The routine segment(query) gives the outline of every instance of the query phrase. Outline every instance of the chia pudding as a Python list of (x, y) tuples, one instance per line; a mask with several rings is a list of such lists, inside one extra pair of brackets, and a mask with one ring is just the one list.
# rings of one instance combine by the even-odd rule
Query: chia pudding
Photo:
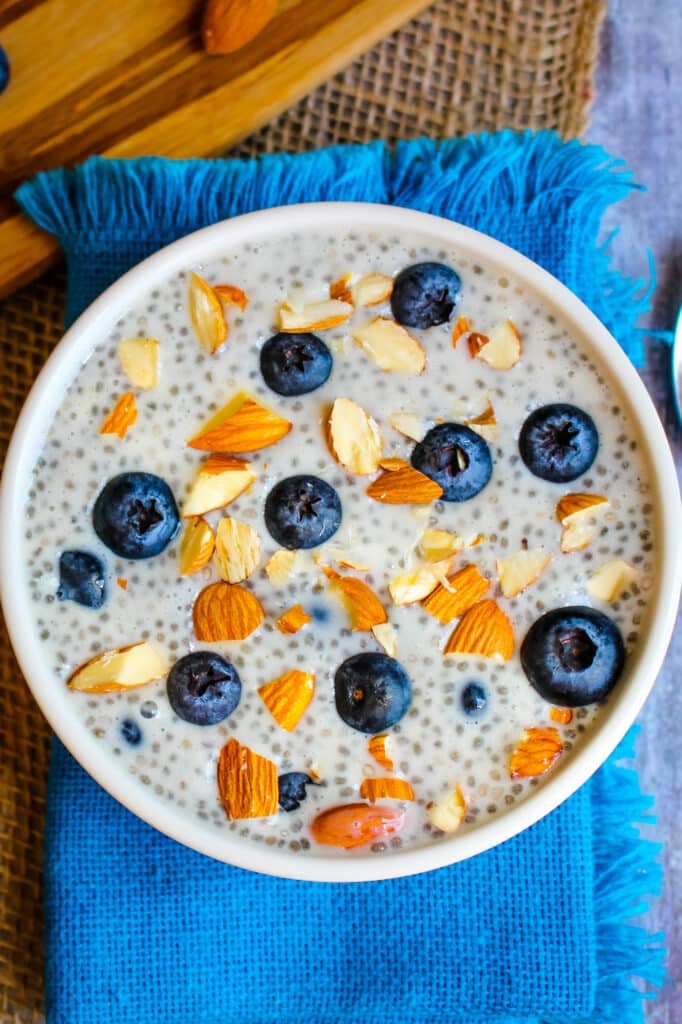
[[(465, 832), (520, 803), (585, 742), (637, 640), (652, 582), (653, 529), (647, 470), (636, 434), (597, 368), (554, 314), (507, 274), (419, 238), (376, 233), (300, 233), (248, 246), (170, 277), (101, 331), (56, 413), (38, 455), (26, 504), (25, 554), (35, 627), (44, 659), (75, 715), (100, 742), (102, 760), (210, 831), (317, 856), (421, 846)], [(123, 474), (151, 474), (166, 484), (179, 513), (150, 555), (112, 540), (108, 485)], [(157, 678), (142, 678), (128, 661), (109, 689), (103, 655), (143, 644), (158, 660)], [(271, 441), (202, 442), (232, 422), (245, 402)], [(165, 507), (140, 493), (137, 528), (146, 537), (164, 525)], [(289, 516), (322, 522), (321, 533), (288, 534)], [(199, 675), (181, 658), (204, 651)], [(275, 488), (293, 479), (294, 500)], [(303, 509), (302, 480), (314, 483)], [(290, 372), (312, 385), (291, 387)]]

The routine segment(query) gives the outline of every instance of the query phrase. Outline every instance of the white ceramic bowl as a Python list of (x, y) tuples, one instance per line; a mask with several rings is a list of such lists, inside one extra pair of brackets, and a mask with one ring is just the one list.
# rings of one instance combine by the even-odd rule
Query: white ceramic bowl
[[(32, 692), (57, 735), (86, 770), (122, 804), (156, 828), (188, 846), (220, 860), (264, 873), (311, 880), (362, 881), (413, 874), (462, 860), (507, 840), (543, 817), (580, 787), (610, 754), (634, 720), (655, 680), (674, 625), (682, 572), (681, 515), (675, 468), (663, 430), (648, 394), (620, 347), (594, 315), (555, 278), (515, 251), (482, 234), (446, 220), (416, 212), (379, 205), (331, 203), (287, 207), (241, 216), (189, 235), (147, 259), (109, 288), (74, 324), (53, 353), (34, 386), (17, 423), (6, 463), (0, 505), (0, 553), (2, 602), (15, 651)], [(35, 455), (66, 389), (113, 314), (132, 305), (167, 275), (218, 256), (241, 243), (305, 228), (348, 231), (355, 223), (360, 231), (383, 229), (431, 236), (435, 247), (452, 246), (522, 280), (548, 309), (553, 309), (611, 382), (614, 394), (636, 423), (649, 462), (656, 521), (655, 584), (637, 648), (629, 658), (624, 675), (584, 745), (520, 804), (473, 829), (425, 847), (402, 850), (381, 858), (375, 855), (316, 857), (256, 846), (232, 836), (212, 834), (139, 787), (122, 772), (113, 774), (96, 740), (73, 715), (63, 687), (54, 680), (39, 656), (39, 640), (27, 625), (32, 621), (27, 592), (13, 584), (22, 574), (22, 511)]]

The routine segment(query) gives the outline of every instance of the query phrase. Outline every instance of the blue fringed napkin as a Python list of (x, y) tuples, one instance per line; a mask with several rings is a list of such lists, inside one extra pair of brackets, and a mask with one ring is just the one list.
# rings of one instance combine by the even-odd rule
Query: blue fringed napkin
[[(640, 1023), (641, 997), (631, 978), (661, 983), (661, 941), (626, 923), (661, 886), (655, 846), (642, 840), (634, 823), (643, 820), (650, 801), (640, 795), (636, 774), (616, 765), (616, 758), (633, 754), (627, 742), (593, 780), (542, 822), (498, 848), (460, 865), (414, 878), (359, 885), (325, 885), (273, 879), (218, 864), (177, 845), (133, 817), (99, 788), (55, 741), (51, 766), (45, 861), (47, 1007), (49, 1024), (362, 1024), (372, 1020), (411, 1024), (470, 1022), (474, 1024)], [(553, 134), (519, 135), (505, 133), (440, 143), (422, 140), (401, 144), (393, 155), (381, 143), (250, 161), (91, 160), (79, 169), (44, 173), (18, 191), (19, 203), (40, 225), (60, 237), (69, 266), (68, 320), (72, 319), (128, 267), (175, 238), (217, 220), (268, 206), (318, 200), (360, 200), (414, 207), (469, 224), (514, 246), (550, 270), (586, 301), (616, 335), (636, 363), (642, 360), (641, 337), (635, 328), (641, 284), (624, 281), (609, 265), (607, 249), (596, 245), (602, 211), (633, 188), (629, 174), (597, 148), (563, 143)]]

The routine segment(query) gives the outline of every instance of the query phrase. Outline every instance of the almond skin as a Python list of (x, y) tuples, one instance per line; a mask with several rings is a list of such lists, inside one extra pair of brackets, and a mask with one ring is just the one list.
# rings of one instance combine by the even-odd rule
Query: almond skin
[(232, 737), (221, 750), (217, 766), (217, 785), (220, 799), (229, 820), (266, 817), (278, 813), (278, 790), (277, 767), (271, 760), (255, 753)]
[(544, 774), (551, 769), (563, 751), (563, 744), (556, 727), (533, 727), (525, 730), (524, 736), (519, 742), (510, 759), (509, 772), (510, 778), (516, 779), (536, 777)]
[(278, 311), (278, 327), (283, 333), (322, 330), (341, 325), (349, 319), (355, 309), (350, 302), (345, 302), (339, 299), (330, 299), (325, 301), (312, 303), (305, 305), (298, 309), (293, 309), (285, 302)]
[(261, 543), (257, 532), (251, 525), (226, 516), (218, 524), (215, 541), (215, 551), (218, 573), (222, 579), (231, 584), (240, 583), (249, 577), (259, 565), (261, 558)]
[(90, 693), (107, 693), (121, 691), (145, 685), (164, 676), (168, 668), (166, 657), (150, 641), (143, 641), (138, 643), (98, 654), (74, 671), (68, 681), (68, 687), (73, 690)]
[(442, 496), (443, 491), (439, 484), (409, 465), (393, 471), (385, 471), (367, 487), (366, 492), (368, 496), (379, 502), (391, 504), (429, 504)]
[(242, 453), (256, 451), (275, 444), (292, 429), (292, 424), (249, 396), (245, 392), (240, 392), (206, 423), (200, 432), (187, 442), (188, 447), (210, 452), (233, 453)]
[(347, 849), (359, 847), (400, 832), (405, 823), (405, 813), (384, 806), (376, 807), (362, 802), (333, 807), (317, 815), (310, 824), (311, 834), (317, 843)]
[(120, 439), (124, 439), (129, 428), (134, 425), (138, 417), (135, 399), (133, 392), (127, 392), (120, 396), (111, 412), (105, 419), (100, 428), (99, 433), (103, 435), (116, 434)]
[(217, 453), (208, 457), (200, 468), (182, 508), (182, 518), (191, 518), (226, 506), (249, 488), (256, 478), (256, 474), (251, 467), (251, 463), (228, 455)]
[(277, 0), (208, 0), (204, 12), (202, 24), (202, 39), (205, 51), (210, 54), (225, 54), (237, 51), (258, 35), (275, 14), (277, 9)]
[(228, 285), (214, 285), (214, 291), (222, 303), (227, 306), (237, 306), (242, 312), (248, 307), (249, 299), (243, 290), (235, 286), (227, 284)]
[(568, 724), (572, 721), (573, 713), (570, 708), (551, 707), (549, 713), (550, 720), (562, 724)]
[(193, 612), (194, 631), (197, 640), (210, 642), (242, 640), (251, 635), (264, 621), (265, 615), (262, 606), (254, 594), (239, 585), (217, 582), (210, 585), (200, 592), (195, 601)]
[(185, 529), (179, 548), (179, 575), (187, 575), (195, 573), (205, 567), (213, 555), (215, 547), (215, 536), (211, 527), (204, 518), (197, 518), (189, 521)]
[(289, 609), (278, 618), (275, 624), (276, 628), (281, 632), (285, 634), (295, 634), (305, 625), (312, 621), (311, 616), (307, 614), (301, 605), (298, 604)]
[(315, 675), (298, 670), (292, 670), (260, 687), (257, 692), (279, 725), (288, 732), (293, 731), (313, 698), (315, 687)]
[(212, 287), (198, 275), (194, 273), (190, 274), (189, 296), (189, 307), (190, 317), (198, 343), (203, 350), (210, 354), (214, 354), (226, 340), (228, 335), (228, 328), (221, 304)]
[(453, 348), (456, 347), (457, 343), (462, 336), (466, 334), (471, 330), (472, 324), (466, 316), (460, 316), (455, 323), (453, 329), (451, 339)]
[(369, 739), (368, 744), (368, 752), (373, 759), (382, 767), (389, 771), (393, 771), (394, 767), (394, 763), (387, 751), (388, 746), (390, 742), (390, 737), (386, 734), (380, 734)]
[(431, 615), (444, 624), (450, 623), (457, 617), (461, 616), (480, 600), (489, 589), (490, 583), (481, 574), (475, 565), (467, 565), (447, 578), (448, 588), (441, 583), (421, 602), (423, 608)]
[(326, 567), (322, 568), (330, 581), (333, 589), (339, 593), (351, 619), (351, 630), (356, 631), (370, 631), (373, 627), (387, 622), (387, 615), (379, 599), (367, 584), (354, 577), (343, 577)]
[(455, 628), (444, 649), (443, 654), (477, 655), (498, 660), (508, 661), (512, 656), (514, 648), (514, 634), (509, 619), (493, 600), (486, 599), (471, 607)]
[(374, 803), (379, 799), (393, 799), (405, 801), (412, 801), (416, 798), (410, 783), (403, 779), (392, 777), (385, 778), (365, 778), (361, 784), (359, 792), (362, 798)]

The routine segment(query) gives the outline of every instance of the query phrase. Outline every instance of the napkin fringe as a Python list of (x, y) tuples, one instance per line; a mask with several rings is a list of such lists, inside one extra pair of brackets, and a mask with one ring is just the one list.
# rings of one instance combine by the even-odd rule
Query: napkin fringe
[(380, 202), (419, 209), (483, 228), (496, 238), (512, 241), (542, 264), (535, 226), (548, 220), (567, 236), (561, 278), (596, 314), (620, 342), (636, 365), (643, 365), (645, 331), (637, 327), (638, 316), (648, 311), (656, 280), (652, 259), (641, 279), (627, 279), (613, 266), (614, 233), (595, 249), (604, 210), (640, 187), (622, 160), (609, 156), (600, 146), (564, 141), (551, 131), (516, 133), (508, 130), (436, 142), (425, 138), (398, 143), (394, 153), (383, 142), (338, 146), (301, 154), (266, 154), (251, 160), (172, 160), (148, 157), (120, 161), (94, 157), (75, 168), (42, 172), (19, 188), (15, 197), (26, 213), (44, 229), (58, 236), (71, 257), (138, 238), (152, 243), (150, 251), (199, 227), (237, 215), (277, 205), (328, 200)]

